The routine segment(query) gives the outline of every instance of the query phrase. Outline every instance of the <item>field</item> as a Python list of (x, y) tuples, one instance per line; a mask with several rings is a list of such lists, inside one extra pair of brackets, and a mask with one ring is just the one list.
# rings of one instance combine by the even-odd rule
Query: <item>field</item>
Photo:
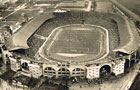
[(69, 24), (71, 25), (67, 25), (59, 27), (53, 30), (49, 37), (48, 38), (42, 46), (40, 52), (39, 50), (40, 55), (44, 57), (49, 58), (52, 60), (61, 61), (76, 61), (80, 62), (81, 61), (98, 60), (103, 57), (104, 57), (109, 54), (109, 44), (108, 31), (105, 29), (95, 25), (85, 24), (86, 25), (80, 24)]
[[(49, 50), (50, 52), (57, 53), (73, 53), (77, 54), (81, 53), (85, 54), (92, 53), (98, 53), (100, 50), (100, 42), (99, 42), (101, 38), (101, 37), (100, 33), (93, 30), (64, 30), (62, 31), (61, 29), (59, 36), (58, 34), (55, 40), (53, 40), (53, 43)], [(59, 32), (58, 30), (57, 34)]]
[[(119, 42), (118, 31), (117, 32), (117, 27), (116, 23), (112, 22), (113, 21), (109, 18), (110, 16), (111, 15), (97, 13), (93, 12), (88, 13), (84, 13), (68, 12), (69, 13), (56, 14), (54, 19), (49, 20), (44, 23), (37, 31), (35, 34), (38, 35), (45, 37), (48, 37), (52, 31), (56, 28), (67, 25), (74, 24), (83, 24), (83, 20), (85, 20), (85, 24), (88, 24), (95, 25), (103, 27), (107, 29), (109, 34), (109, 38), (110, 42), (109, 41), (110, 47), (110, 51), (117, 46), (118, 46)], [(71, 44), (72, 44), (70, 48), (65, 48), (66, 49), (70, 52), (68, 53), (77, 53), (71, 49), (76, 49), (78, 50), (77, 54), (78, 53), (82, 51), (86, 54), (87, 53), (92, 53), (96, 52), (97, 55), (97, 53), (96, 51), (100, 50), (100, 46), (99, 49), (97, 44), (101, 45), (98, 43), (96, 39), (99, 38), (97, 39), (101, 39), (101, 38), (97, 36), (100, 36), (100, 33), (96, 32), (96, 34), (89, 34), (94, 38), (91, 39), (87, 37), (81, 37), (84, 38), (82, 42), (80, 39), (79, 41), (80, 37), (75, 37), (80, 35), (78, 30), (73, 32), (72, 31), (72, 36), (71, 38), (66, 35), (70, 29), (66, 29), (68, 30), (64, 33), (61, 33), (61, 35), (58, 37), (62, 38), (66, 38), (71, 40), (71, 42), (66, 41), (66, 40), (67, 39), (63, 39), (60, 44), (60, 42), (56, 43), (53, 44), (55, 45), (51, 47), (55, 47), (53, 51), (52, 49), (51, 51), (56, 52), (61, 52), (61, 53), (65, 52), (64, 48), (62, 46), (62, 44), (64, 41), (65, 40), (65, 47)], [(38, 51), (38, 50), (42, 45), (44, 41), (45, 40), (43, 40), (39, 38), (34, 35), (29, 39), (28, 40), (28, 44), (30, 47), (29, 49), (25, 51), (28, 57), (33, 58), (34, 56)], [(87, 47), (91, 49), (89, 50), (91, 51), (87, 50)], [(85, 33), (83, 32), (80, 34), (82, 35)], [(80, 44), (83, 42), (87, 44)], [(94, 44), (91, 44), (92, 40)], [(77, 42), (77, 44), (74, 44), (73, 43)], [(81, 48), (85, 48), (83, 49), (81, 51)], [(62, 34), (65, 34), (64, 37)], [(79, 48), (79, 44), (80, 46), (80, 51)], [(94, 50), (92, 49), (91, 48), (94, 48)], [(63, 37), (59, 37), (61, 36), (63, 36)], [(58, 49), (61, 48), (61, 50)], [(75, 47), (77, 48), (72, 48)], [(97, 40), (99, 41), (101, 40)], [(75, 35), (76, 34), (78, 35)], [(76, 40), (73, 40), (74, 39)], [(88, 39), (90, 40), (87, 40)], [(94, 43), (95, 42), (97, 43)], [(59, 44), (61, 45), (58, 45)]]

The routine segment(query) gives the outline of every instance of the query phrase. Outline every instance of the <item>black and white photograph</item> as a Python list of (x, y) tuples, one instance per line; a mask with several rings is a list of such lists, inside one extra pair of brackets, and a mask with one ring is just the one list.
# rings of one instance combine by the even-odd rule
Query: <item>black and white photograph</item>
[(140, 90), (140, 0), (0, 0), (0, 90)]

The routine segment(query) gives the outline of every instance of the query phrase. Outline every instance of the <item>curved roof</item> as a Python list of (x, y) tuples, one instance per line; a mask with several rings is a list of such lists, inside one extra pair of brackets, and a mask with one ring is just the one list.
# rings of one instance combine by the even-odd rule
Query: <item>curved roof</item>
[(21, 30), (20, 30), (10, 37), (9, 37), (7, 41), (7, 45), (6, 45), (9, 50), (26, 49), (30, 47), (27, 45), (27, 41), (30, 36), (42, 25), (45, 21), (51, 18), (53, 18), (53, 15), (51, 14), (52, 15), (48, 14), (43, 14), (45, 15), (41, 15), (34, 18), (22, 27)]
[(129, 19), (125, 16), (122, 17), (118, 16), (114, 16), (114, 14), (111, 18), (117, 22), (119, 34), (120, 36), (119, 35), (120, 39), (120, 45), (118, 47), (113, 50), (114, 51), (124, 52), (125, 53), (130, 54), (137, 50), (139, 47), (139, 36), (137, 30), (133, 21), (131, 20), (127, 20)]
[(116, 0), (110, 0), (114, 5), (122, 11), (128, 16), (132, 17), (134, 20), (135, 21), (139, 21), (140, 23), (140, 17), (131, 11), (121, 4)]

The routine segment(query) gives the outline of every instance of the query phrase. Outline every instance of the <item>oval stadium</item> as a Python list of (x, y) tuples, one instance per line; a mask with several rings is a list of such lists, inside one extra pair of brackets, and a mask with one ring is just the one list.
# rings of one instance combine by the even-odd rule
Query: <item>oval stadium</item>
[[(31, 77), (39, 79), (41, 77), (49, 78), (53, 80), (61, 79), (66, 77), (75, 81), (79, 78), (85, 80), (91, 80), (104, 77), (113, 75), (117, 76), (128, 72), (128, 69), (138, 61), (139, 55), (139, 35), (137, 29), (133, 20), (129, 18), (119, 9), (109, 1), (100, 1), (92, 2), (88, 0), (84, 0), (83, 2), (78, 1), (73, 4), (82, 3), (78, 6), (74, 6), (68, 3), (69, 6), (65, 6), (68, 2), (62, 2), (56, 5), (55, 10), (54, 9), (50, 12), (45, 12), (35, 16), (28, 23), (24, 24), (22, 28), (13, 34), (8, 37), (5, 44), (1, 47), (3, 62), (6, 64), (10, 65), (10, 69), (16, 73), (16, 75), (24, 75), (28, 77)], [(101, 6), (103, 5), (107, 6), (104, 8)]]

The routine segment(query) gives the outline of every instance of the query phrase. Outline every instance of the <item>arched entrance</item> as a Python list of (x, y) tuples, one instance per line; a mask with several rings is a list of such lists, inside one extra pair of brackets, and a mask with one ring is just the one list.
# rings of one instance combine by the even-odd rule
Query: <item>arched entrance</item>
[(111, 67), (109, 65), (105, 65), (101, 67), (100, 70), (100, 77), (104, 77), (110, 75), (111, 71)]
[(76, 68), (72, 70), (72, 76), (84, 76), (85, 74), (85, 70), (80, 68)]
[(72, 75), (71, 80), (74, 84), (74, 82), (78, 82), (85, 77), (85, 70), (81, 68), (76, 68), (72, 70)]
[(140, 57), (140, 50), (138, 48), (138, 51), (136, 53), (136, 59), (137, 61)]
[(56, 76), (56, 72), (54, 68), (50, 67), (46, 67), (44, 70), (44, 76), (46, 76), (51, 77)]
[(66, 68), (60, 68), (58, 71), (58, 76), (61, 77), (65, 77), (70, 76), (70, 71)]
[(27, 62), (23, 62), (21, 66), (22, 66), (22, 68), (27, 70), (28, 69), (29, 69), (28, 63)]
[(128, 72), (129, 71), (130, 63), (129, 59), (126, 59), (125, 61), (124, 68), (124, 72)]
[(130, 67), (133, 67), (135, 64), (135, 60), (132, 59), (130, 62)]

